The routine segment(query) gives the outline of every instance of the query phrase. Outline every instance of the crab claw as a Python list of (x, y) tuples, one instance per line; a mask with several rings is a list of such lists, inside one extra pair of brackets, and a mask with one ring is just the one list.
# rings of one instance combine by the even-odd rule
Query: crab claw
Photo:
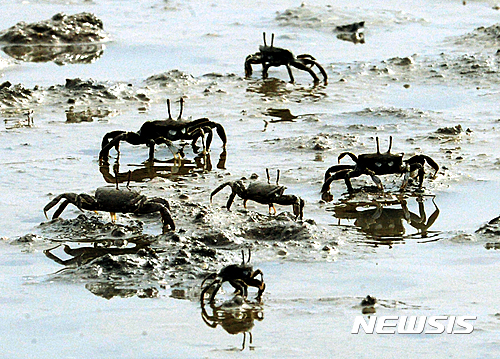
[(400, 189), (402, 191), (407, 187), (409, 180), (410, 176), (410, 172), (408, 169), (404, 174), (403, 181), (401, 186)]
[(384, 189), (382, 182), (379, 177), (378, 177), (375, 175), (370, 175), (373, 181), (380, 190), (383, 191)]
[(181, 156), (181, 151), (175, 146), (173, 144), (170, 140), (166, 140), (165, 138), (165, 143), (173, 155), (175, 160), (177, 154), (180, 158)]

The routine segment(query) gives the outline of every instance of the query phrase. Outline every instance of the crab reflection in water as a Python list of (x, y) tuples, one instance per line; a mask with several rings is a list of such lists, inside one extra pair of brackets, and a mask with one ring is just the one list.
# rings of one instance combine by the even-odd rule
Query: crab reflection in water
[[(339, 226), (341, 219), (354, 219), (354, 225), (367, 234), (368, 238), (377, 240), (377, 243), (387, 241), (389, 245), (395, 240), (403, 240), (404, 238), (413, 237), (428, 238), (436, 236), (440, 233), (428, 230), (435, 222), (439, 215), (440, 211), (435, 202), (435, 196), (429, 196), (434, 208), (433, 212), (428, 218), (425, 209), (425, 204), (426, 200), (423, 195), (418, 195), (414, 197), (418, 207), (418, 214), (410, 211), (408, 207), (407, 197), (388, 194), (377, 196), (366, 196), (362, 198), (358, 195), (351, 195), (350, 197), (333, 207), (334, 214), (339, 220)], [(417, 231), (413, 234), (405, 235), (405, 230), (404, 220)], [(367, 208), (369, 209), (359, 210), (361, 208)], [(391, 206), (389, 209), (385, 206)]]
[[(243, 333), (243, 340), (241, 348), (241, 351), (245, 349), (247, 333), (249, 336), (249, 344), (252, 344), (252, 340), (253, 340), (251, 331), (254, 326), (255, 320), (260, 321), (264, 319), (262, 308), (247, 301), (240, 295), (236, 295), (236, 296), (220, 305), (210, 302), (210, 310), (207, 310), (203, 301), (201, 304), (201, 316), (204, 322), (210, 327), (215, 329), (219, 325), (228, 333), (234, 335)], [(249, 350), (253, 350), (253, 346), (249, 346)]]
[[(44, 250), (44, 254), (50, 259), (59, 264), (69, 267), (76, 267), (84, 265), (100, 257), (107, 255), (114, 255), (137, 254), (140, 249), (151, 251), (153, 250), (149, 247), (150, 241), (145, 240), (142, 236), (133, 239), (125, 240), (99, 241), (92, 242), (92, 246), (84, 246), (73, 248), (66, 244), (59, 244), (52, 248)], [(71, 257), (67, 259), (63, 259), (55, 255), (53, 251), (57, 249), (63, 245), (63, 250), (66, 255)], [(128, 246), (129, 243), (134, 243), (134, 246)]]
[[(104, 162), (100, 164), (99, 168), (104, 180), (108, 183), (122, 183), (131, 181), (134, 182), (142, 182), (156, 177), (169, 178), (173, 176), (182, 176), (197, 170), (205, 172), (213, 169), (210, 153), (199, 153), (193, 160), (172, 158), (171, 160), (163, 161), (156, 161), (153, 164), (148, 162), (143, 165), (128, 165), (139, 167), (132, 171), (120, 172), (119, 156), (113, 165), (108, 162)], [(220, 169), (225, 169), (227, 153), (224, 149), (220, 154), (216, 167)], [(155, 165), (155, 163), (164, 163), (161, 165)]]

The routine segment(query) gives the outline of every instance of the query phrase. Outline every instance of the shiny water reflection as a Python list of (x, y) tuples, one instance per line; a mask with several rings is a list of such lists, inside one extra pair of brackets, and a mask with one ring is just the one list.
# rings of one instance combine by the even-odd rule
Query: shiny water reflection
[(85, 44), (83, 45), (60, 45), (56, 46), (50, 45), (11, 45), (3, 47), (2, 50), (11, 57), (19, 61), (40, 63), (49, 62), (53, 62), (59, 65), (76, 64), (91, 64), (100, 58), (103, 54), (105, 47), (103, 44)]
[(151, 271), (154, 263), (158, 258), (157, 253), (151, 247), (152, 241), (143, 236), (137, 236), (128, 240), (117, 238), (110, 238), (106, 240), (87, 241), (84, 245), (72, 241), (67, 244), (63, 242), (54, 247), (44, 250), (46, 257), (63, 266), (63, 268), (52, 274), (51, 279), (62, 275), (72, 277), (77, 274), (80, 280), (86, 280), (85, 288), (95, 295), (107, 299), (118, 297), (126, 298), (134, 296), (141, 298), (153, 298), (159, 296), (159, 291), (156, 287), (149, 284), (134, 280), (134, 276), (139, 275), (143, 278), (147, 272), (141, 273), (141, 264)]
[[(386, 199), (379, 201), (373, 198), (369, 201), (352, 201), (346, 200), (342, 203), (336, 205), (333, 209), (335, 217), (339, 219), (338, 225), (341, 225), (341, 219), (354, 220), (353, 225), (359, 228), (359, 230), (366, 234), (368, 239), (374, 240), (378, 243), (391, 245), (394, 242), (401, 241), (408, 237), (425, 239), (437, 236), (440, 232), (432, 231), (428, 229), (435, 223), (440, 213), (434, 197), (418, 195), (415, 197), (409, 197), (415, 199), (418, 209), (418, 213), (411, 212), (408, 207), (408, 198), (402, 197), (395, 197), (391, 200)], [(433, 207), (433, 211), (428, 217), (425, 208), (425, 204), (431, 202)], [(416, 230), (414, 233), (407, 234), (405, 224)]]
[(268, 78), (263, 80), (248, 80), (248, 86), (246, 91), (256, 93), (262, 95), (267, 98), (286, 97), (287, 100), (300, 103), (307, 100), (315, 102), (328, 96), (325, 91), (325, 85), (320, 83), (313, 83), (307, 86), (302, 86), (298, 84), (289, 84), (288, 82), (275, 78)]
[(202, 319), (206, 325), (214, 329), (218, 326), (221, 326), (228, 334), (235, 335), (242, 333), (243, 335), (243, 340), (241, 346), (238, 350), (244, 350), (246, 346), (246, 338), (248, 333), (249, 339), (249, 349), (253, 350), (253, 340), (251, 331), (254, 326), (255, 320), (260, 321), (264, 319), (262, 308), (259, 306), (255, 306), (248, 302), (241, 296), (235, 296), (234, 298), (219, 305), (215, 305), (214, 303), (210, 303), (210, 307), (208, 310), (202, 302), (201, 315)]
[(155, 298), (159, 296), (159, 291), (156, 287), (138, 288), (125, 288), (116, 283), (110, 282), (90, 282), (85, 284), (85, 288), (93, 294), (100, 297), (107, 299), (111, 299), (115, 297), (126, 298), (136, 296), (140, 298)]
[(98, 60), (103, 55), (105, 47), (103, 44), (87, 44), (83, 45), (61, 45), (57, 46), (47, 45), (11, 45), (3, 47), (2, 50), (11, 57), (17, 60), (27, 62), (53, 62), (58, 65), (79, 64), (90, 64)]
[[(44, 254), (50, 259), (61, 265), (77, 267), (78, 266), (84, 265), (98, 258), (109, 254), (111, 255), (135, 254), (140, 250), (149, 247), (150, 242), (141, 238), (138, 238), (134, 241), (122, 241), (111, 243), (109, 241), (105, 242), (93, 242), (91, 246), (70, 247), (68, 244), (59, 244), (52, 248), (44, 250)], [(63, 251), (70, 259), (63, 259), (52, 252), (61, 247), (62, 246)], [(133, 243), (133, 246), (128, 246), (129, 242)]]
[[(128, 165), (129, 167), (136, 166), (137, 168), (133, 170), (129, 170), (125, 172), (120, 172), (120, 164), (118, 156), (113, 166), (108, 161), (104, 161), (100, 164), (99, 169), (104, 179), (108, 183), (141, 182), (152, 179), (156, 177), (169, 178), (185, 175), (194, 171), (198, 170), (203, 172), (207, 171), (211, 171), (213, 167), (210, 153), (200, 153), (191, 160), (183, 158), (181, 159), (174, 158), (164, 161), (155, 160), (154, 163), (147, 162), (141, 165)], [(225, 169), (227, 154), (225, 150), (220, 153), (218, 161), (216, 165), (217, 169)]]

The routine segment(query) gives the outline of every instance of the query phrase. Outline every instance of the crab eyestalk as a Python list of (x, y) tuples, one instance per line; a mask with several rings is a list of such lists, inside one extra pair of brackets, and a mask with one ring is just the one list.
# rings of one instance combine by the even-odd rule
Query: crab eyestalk
[(168, 115), (169, 117), (167, 118), (172, 119), (171, 112), (170, 99), (167, 99), (167, 109)]
[(183, 110), (184, 100), (182, 96), (179, 101), (180, 103), (180, 109), (179, 114), (177, 120), (180, 120), (182, 117)]

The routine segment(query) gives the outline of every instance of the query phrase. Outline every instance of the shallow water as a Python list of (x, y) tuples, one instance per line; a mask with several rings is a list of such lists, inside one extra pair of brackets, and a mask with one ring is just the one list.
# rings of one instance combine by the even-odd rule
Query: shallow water
[[(85, 289), (86, 279), (52, 276), (61, 266), (49, 260), (41, 251), (53, 246), (44, 242), (24, 245), (11, 244), (13, 239), (28, 233), (44, 233), (39, 224), (46, 221), (42, 209), (54, 195), (64, 192), (89, 192), (106, 183), (98, 168), (98, 151), (103, 134), (116, 129), (137, 130), (144, 121), (167, 117), (165, 100), (186, 96), (185, 118), (207, 117), (224, 125), (228, 136), (226, 168), (215, 168), (222, 152), (220, 139), (215, 134), (210, 155), (215, 169), (197, 177), (168, 176), (134, 184), (150, 195), (160, 193), (180, 207), (178, 189), (203, 205), (208, 205), (210, 192), (222, 181), (256, 173), (265, 178), (265, 168), (282, 170), (280, 183), (306, 200), (305, 217), (330, 230), (332, 238), (319, 238), (307, 248), (287, 249), (287, 255), (275, 255), (274, 246), (254, 247), (253, 264), (264, 272), (267, 287), (263, 300), (263, 319), (254, 321), (251, 344), (247, 334), (243, 352), (256, 357), (297, 357), (318, 356), (397, 357), (403, 347), (419, 357), (498, 358), (499, 313), (497, 284), (498, 251), (485, 248), (499, 239), (474, 233), (480, 226), (500, 214), (499, 197), (499, 67), (497, 38), (474, 29), (496, 25), (499, 12), (488, 2), (433, 1), (369, 3), (318, 2), (302, 6), (294, 1), (239, 3), (230, 0), (213, 3), (150, 0), (138, 2), (106, 1), (4, 1), (0, 17), (3, 30), (21, 21), (32, 22), (50, 18), (56, 13), (92, 12), (102, 19), (110, 40), (92, 64), (66, 64), (17, 62), (0, 52), (0, 79), (35, 90), (35, 99), (0, 108), (6, 125), (0, 130), (1, 201), (0, 286), (1, 317), (0, 342), (5, 357), (168, 357), (235, 357), (242, 347), (243, 334), (229, 335), (220, 325), (213, 329), (203, 323), (196, 294), (188, 300), (174, 299), (172, 283), (147, 283), (160, 288), (158, 298), (118, 297), (106, 300)], [(382, 150), (391, 135), (394, 139), (393, 150), (409, 156), (421, 152), (433, 158), (441, 167), (435, 179), (425, 178), (425, 195), (434, 195), (439, 214), (426, 238), (404, 220), (404, 234), (381, 242), (354, 225), (354, 220), (334, 218), (331, 204), (320, 203), (319, 191), (325, 170), (336, 163), (339, 152), (367, 153), (375, 150), (374, 136), (380, 137)], [(361, 313), (360, 301), (369, 294), (379, 298), (378, 315), (478, 315), (472, 335), (350, 335), (354, 318)], [(257, 66), (251, 79), (244, 79), (243, 62), (262, 42), (262, 31), (276, 34), (275, 44), (293, 50), (295, 54), (310, 53), (326, 68), (330, 84), (314, 86), (308, 74), (295, 69), (296, 84), (289, 84), (285, 68), (272, 68), (267, 81), (262, 81)], [(116, 99), (74, 92), (64, 87), (67, 78), (91, 79), (106, 86)], [(365, 45), (338, 40), (332, 29), (337, 25), (366, 20)], [(147, 157), (146, 147), (121, 144), (120, 171), (135, 170)], [(101, 110), (111, 115), (79, 123), (67, 123), (68, 98), (76, 99), (74, 111)], [(296, 118), (287, 123), (267, 114), (272, 109), (289, 110)], [(15, 126), (27, 109), (33, 109), (34, 127)], [(155, 235), (161, 232), (156, 220), (146, 217), (144, 231)], [(461, 124), (464, 132), (454, 135), (439, 134), (438, 129)], [(341, 180), (331, 185), (335, 200), (341, 199), (346, 185)], [(400, 177), (382, 178), (387, 190), (397, 189)], [(214, 209), (224, 205), (228, 190), (214, 197)], [(427, 219), (435, 209), (429, 196), (424, 200)], [(249, 202), (249, 210), (266, 214), (266, 207)], [(408, 198), (409, 211), (419, 214), (416, 200)], [(62, 217), (75, 218), (79, 211), (68, 207)], [(168, 149), (159, 147), (156, 158), (169, 158)], [(353, 179), (353, 185), (369, 184), (369, 178)], [(241, 200), (235, 201), (233, 211), (242, 210)], [(192, 160), (194, 155), (188, 145), (185, 156)], [(335, 250), (322, 252), (325, 243)], [(117, 155), (111, 150), (111, 164)]]

